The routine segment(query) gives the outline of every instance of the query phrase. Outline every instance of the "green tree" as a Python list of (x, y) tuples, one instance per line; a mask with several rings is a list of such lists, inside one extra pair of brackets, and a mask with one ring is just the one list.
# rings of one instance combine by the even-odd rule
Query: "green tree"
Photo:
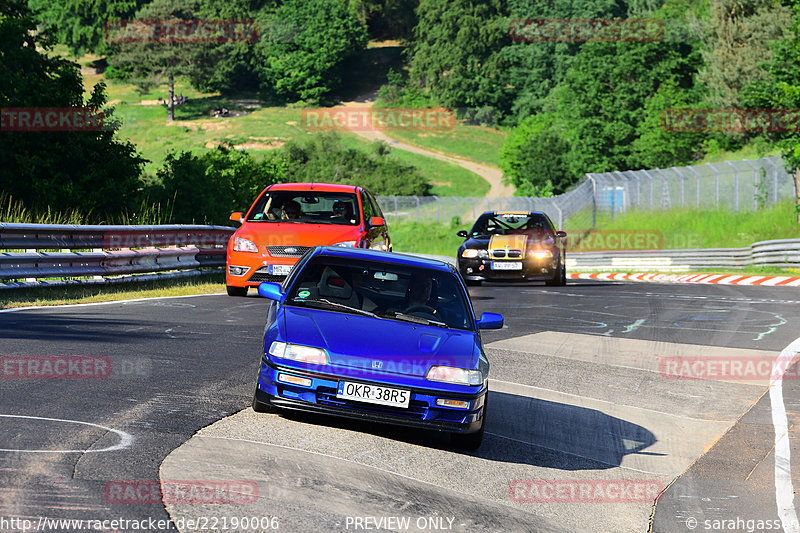
[(550, 196), (563, 193), (577, 178), (569, 170), (566, 158), (570, 150), (570, 145), (558, 128), (554, 126), (553, 116), (541, 114), (526, 118), (513, 130), (504, 143), (501, 153), (501, 167), (507, 180), (514, 184), (517, 196)]
[(760, 66), (771, 59), (772, 53), (769, 46), (771, 42), (787, 39), (791, 22), (791, 9), (787, 5), (771, 0), (714, 0), (711, 4), (711, 18), (706, 39), (706, 47), (704, 51), (705, 67), (700, 71), (699, 80), (709, 88), (709, 99), (713, 105), (725, 108), (740, 107), (739, 92), (745, 87), (767, 77), (767, 72)]
[(771, 108), (790, 112), (780, 126), (773, 129), (779, 131), (765, 132), (766, 137), (776, 146), (780, 148), (788, 171), (794, 174), (794, 183), (797, 219), (800, 225), (800, 126), (800, 118), (796, 110), (800, 109), (800, 0), (787, 0), (793, 13), (789, 37), (775, 44), (773, 59), (763, 67), (769, 73), (767, 78), (754, 83), (741, 92), (744, 106), (752, 108)]
[(157, 177), (160, 184), (151, 188), (150, 197), (162, 205), (172, 205), (172, 221), (178, 223), (226, 223), (231, 212), (244, 209), (250, 205), (258, 193), (266, 186), (284, 180), (286, 167), (282, 154), (274, 154), (259, 162), (247, 153), (224, 146), (199, 155), (186, 152), (168, 154), (162, 168), (157, 171)]
[(432, 98), (440, 104), (452, 108), (466, 107), (475, 108), (490, 106), (500, 109), (507, 109), (512, 92), (507, 85), (505, 66), (498, 52), (510, 42), (504, 2), (500, 0), (421, 0), (417, 12), (419, 19), (410, 48), (410, 81), (429, 92)]
[(702, 61), (697, 50), (687, 43), (657, 42), (622, 42), (600, 43), (591, 42), (584, 45), (574, 59), (564, 81), (557, 90), (559, 121), (567, 127), (565, 134), (570, 143), (569, 166), (573, 174), (581, 175), (587, 172), (598, 172), (644, 167), (634, 146), (635, 142), (644, 132), (648, 100), (654, 96), (663, 83), (670, 83), (684, 91), (693, 86), (693, 78)]
[(258, 73), (263, 86), (287, 98), (316, 101), (341, 85), (342, 69), (343, 62), (366, 47), (367, 37), (366, 26), (344, 0), (287, 0), (266, 20), (260, 19), (268, 29), (267, 38), (260, 40), (255, 49)]
[(77, 58), (87, 52), (100, 53), (108, 52), (105, 37), (106, 23), (111, 20), (132, 18), (136, 11), (151, 0), (94, 0), (90, 2), (83, 0), (63, 0), (56, 2), (49, 0), (29, 0), (29, 4), (42, 28), (50, 30), (59, 42), (68, 46), (72, 54)]
[(141, 91), (145, 91), (167, 80), (168, 86), (167, 108), (169, 121), (174, 121), (174, 81), (176, 76), (190, 76), (197, 73), (200, 63), (212, 61), (203, 51), (213, 47), (211, 43), (184, 42), (176, 42), (169, 36), (161, 38), (155, 25), (148, 21), (195, 20), (200, 7), (199, 0), (155, 0), (138, 11), (135, 18), (142, 24), (142, 32), (135, 34), (146, 36), (140, 40), (132, 42), (117, 38), (111, 46), (114, 53), (111, 59), (112, 66), (130, 73), (129, 80), (137, 85)]
[(130, 142), (116, 140), (111, 108), (105, 108), (106, 97), (103, 83), (94, 87), (88, 100), (84, 101), (79, 65), (48, 54), (55, 41), (47, 31), (37, 32), (33, 16), (22, 0), (0, 0), (0, 108), (19, 107), (86, 107), (104, 111), (104, 127), (96, 131), (70, 131), (48, 132), (22, 131), (0, 131), (0, 190), (25, 204), (28, 209), (40, 212), (49, 208), (58, 211), (77, 209), (100, 221), (105, 214), (117, 215), (126, 209), (137, 205), (140, 186), (139, 178), (144, 162)]

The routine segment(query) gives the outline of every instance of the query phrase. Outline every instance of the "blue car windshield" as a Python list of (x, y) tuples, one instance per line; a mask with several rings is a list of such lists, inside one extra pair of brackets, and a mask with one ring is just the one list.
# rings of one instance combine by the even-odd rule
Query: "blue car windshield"
[(308, 260), (288, 291), (286, 305), (322, 309), (455, 329), (472, 330), (474, 326), (466, 295), (455, 273), (387, 263), (318, 256)]

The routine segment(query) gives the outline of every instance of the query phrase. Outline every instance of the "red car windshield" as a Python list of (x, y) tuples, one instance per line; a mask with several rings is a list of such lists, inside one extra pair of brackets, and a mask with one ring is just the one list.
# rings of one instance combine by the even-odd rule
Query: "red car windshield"
[(360, 219), (356, 194), (350, 193), (312, 191), (298, 191), (280, 190), (265, 192), (257, 201), (245, 219), (249, 222), (313, 223), (318, 224), (351, 225), (359, 225)]

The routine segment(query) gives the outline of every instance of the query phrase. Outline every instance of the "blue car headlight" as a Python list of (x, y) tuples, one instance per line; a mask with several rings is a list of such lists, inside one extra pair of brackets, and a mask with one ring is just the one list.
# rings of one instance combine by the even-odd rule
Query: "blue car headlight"
[(312, 364), (323, 365), (328, 364), (328, 353), (323, 349), (302, 345), (274, 341), (269, 348), (268, 353), (273, 356)]
[(471, 370), (459, 368), (443, 366), (432, 366), (427, 373), (426, 379), (433, 381), (437, 381), (465, 385), (481, 385), (483, 382), (483, 376), (481, 372), (477, 370)]

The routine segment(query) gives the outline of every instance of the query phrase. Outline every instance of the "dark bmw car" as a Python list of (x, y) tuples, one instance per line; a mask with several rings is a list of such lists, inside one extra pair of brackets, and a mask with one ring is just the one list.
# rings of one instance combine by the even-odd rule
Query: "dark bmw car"
[(458, 269), (468, 285), (480, 285), (482, 281), (544, 281), (549, 285), (566, 285), (565, 252), (565, 232), (556, 230), (552, 222), (546, 214), (539, 212), (485, 212), (478, 218), (470, 231), (459, 231), (458, 235), (466, 239), (458, 249), (457, 259)]

